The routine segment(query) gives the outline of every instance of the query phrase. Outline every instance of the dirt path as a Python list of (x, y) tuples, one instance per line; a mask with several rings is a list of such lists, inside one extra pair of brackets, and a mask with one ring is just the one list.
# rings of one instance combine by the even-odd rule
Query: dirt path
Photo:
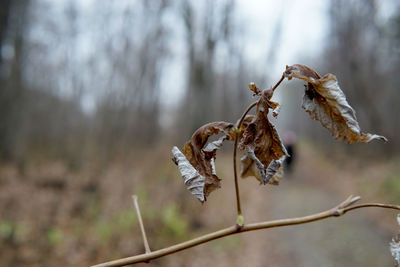
[[(243, 238), (248, 246), (252, 246), (252, 242), (258, 242), (254, 249), (258, 252), (258, 260), (251, 266), (394, 266), (394, 262), (389, 250), (389, 243), (394, 233), (383, 228), (376, 216), (389, 214), (382, 211), (375, 211), (374, 217), (364, 209), (339, 218), (334, 218), (309, 224), (284, 228), (274, 229), (252, 234)], [(270, 219), (275, 219), (302, 216), (331, 208), (341, 202), (350, 194), (359, 192), (351, 173), (341, 174), (346, 171), (331, 165), (323, 159), (316, 157), (314, 161), (310, 161), (309, 151), (305, 150), (299, 156), (294, 174), (287, 175), (285, 180), (277, 187), (271, 186), (267, 188), (260, 186), (255, 193), (254, 185), (246, 185), (245, 191), (248, 196), (246, 207), (252, 207), (247, 212), (248, 219), (252, 221)], [(268, 258), (275, 259), (277, 264), (269, 263)], [(262, 247), (269, 247), (268, 253), (263, 252)], [(395, 219), (393, 215), (393, 224), (395, 224)], [(338, 175), (342, 177), (336, 179)]]
[[(281, 261), (278, 266), (392, 266), (393, 262), (388, 245), (392, 235), (381, 230), (371, 221), (361, 213), (353, 213), (340, 218), (334, 218), (324, 221), (309, 224), (278, 229), (271, 229), (271, 233), (256, 233), (254, 237), (264, 236), (265, 240), (261, 237), (259, 243), (274, 243), (273, 253), (278, 254)], [(332, 207), (343, 200), (323, 191), (309, 187), (300, 181), (293, 180), (282, 184), (278, 190), (272, 190), (268, 192), (268, 207), (259, 210), (259, 214), (267, 214), (269, 218), (282, 218), (309, 214)], [(254, 205), (262, 206), (266, 199), (254, 199)], [(271, 266), (265, 260), (254, 266)]]

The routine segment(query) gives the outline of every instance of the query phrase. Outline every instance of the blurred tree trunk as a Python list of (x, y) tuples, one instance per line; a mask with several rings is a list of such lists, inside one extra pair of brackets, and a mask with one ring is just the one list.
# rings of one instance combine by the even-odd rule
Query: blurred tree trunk
[[(228, 112), (230, 116), (223, 119), (227, 120), (232, 117), (232, 108), (235, 109), (234, 103), (237, 102), (237, 97), (241, 91), (237, 83), (241, 65), (241, 54), (235, 48), (235, 40), (231, 39), (234, 32), (233, 17), (234, 5), (234, 1), (206, 1), (199, 3), (195, 3), (188, 1), (183, 1), (182, 8), (182, 16), (185, 28), (187, 53), (187, 76), (185, 97), (181, 115), (181, 129), (187, 130), (186, 136), (194, 131), (203, 124), (215, 120)], [(216, 54), (219, 48), (228, 54), (221, 56)], [(236, 63), (236, 67), (232, 66)]]
[[(211, 30), (217, 25), (212, 25), (214, 14), (210, 13), (213, 4), (208, 1), (206, 2), (204, 22), (202, 29), (197, 29), (195, 9), (189, 1), (185, 1), (183, 5), (183, 16), (185, 24), (186, 36), (186, 44), (188, 51), (188, 77), (185, 104), (184, 108), (186, 112), (184, 121), (187, 123), (187, 127), (191, 133), (200, 126), (212, 118), (213, 110), (212, 101), (214, 93), (213, 86), (213, 62), (215, 51), (215, 40)], [(197, 31), (201, 31), (199, 39), (195, 37), (200, 33)]]
[(23, 115), (23, 111), (26, 106), (26, 90), (23, 81), (24, 45), (24, 38), (27, 28), (29, 1), (20, 0), (11, 2), (4, 1), (4, 9), (2, 10), (6, 15), (3, 19), (1, 33), (1, 39), (3, 47), (8, 43), (9, 49), (13, 51), (9, 62), (2, 61), (0, 66), (3, 72), (0, 99), (0, 120), (2, 125), (0, 131), (0, 155), (6, 159), (16, 159), (22, 166), (25, 147), (26, 121)]
[(8, 84), (8, 75), (6, 72), (5, 59), (3, 59), (3, 50), (6, 46), (6, 42), (7, 32), (9, 25), (9, 18), (11, 10), (11, 0), (1, 0), (0, 5), (0, 122), (0, 157), (7, 158), (11, 157), (11, 152), (8, 143), (9, 135), (7, 125), (9, 125), (9, 120), (8, 116), (10, 112), (10, 106), (9, 102), (10, 100)]
[[(6, 34), (8, 27), (9, 16), (11, 8), (11, 0), (0, 0), (0, 49), (2, 48), (5, 43), (4, 41), (6, 37)], [(2, 72), (3, 58), (0, 52), (0, 79), (3, 77)]]
[[(96, 54), (110, 66), (109, 72), (101, 78), (104, 82), (96, 115), (95, 134), (105, 159), (111, 155), (113, 150), (124, 153), (128, 152), (137, 147), (144, 147), (154, 144), (160, 134), (160, 90), (163, 64), (168, 52), (166, 46), (166, 27), (161, 21), (168, 6), (167, 1), (142, 1), (126, 8), (121, 14), (122, 22), (117, 30), (109, 29), (107, 38), (101, 40), (99, 50)], [(118, 9), (109, 8), (110, 15), (117, 15)], [(95, 57), (95, 61), (100, 59)]]

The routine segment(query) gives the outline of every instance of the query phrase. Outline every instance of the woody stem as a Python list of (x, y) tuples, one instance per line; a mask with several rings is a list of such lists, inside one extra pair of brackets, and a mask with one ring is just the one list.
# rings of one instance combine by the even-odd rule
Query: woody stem
[[(243, 114), (239, 122), (236, 127), (237, 127), (235, 137), (234, 147), (233, 156), (233, 167), (234, 173), (235, 191), (236, 195), (237, 207), (238, 218), (243, 215), (242, 214), (240, 199), (239, 188), (238, 184), (237, 171), (236, 163), (237, 149), (238, 142), (239, 136), (239, 131), (244, 119), (249, 111), (255, 106), (258, 104), (258, 100), (249, 106)], [(239, 226), (242, 226), (243, 222), (238, 222)]]
[(135, 195), (132, 196), (134, 206), (135, 206), (136, 211), (140, 227), (142, 234), (143, 241), (146, 254), (147, 253), (151, 253), (151, 251), (148, 242), (141, 215), (138, 202), (138, 197)]

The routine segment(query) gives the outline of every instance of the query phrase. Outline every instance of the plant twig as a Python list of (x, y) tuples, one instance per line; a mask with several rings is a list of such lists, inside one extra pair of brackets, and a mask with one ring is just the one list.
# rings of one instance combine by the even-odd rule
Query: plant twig
[(142, 234), (145, 249), (145, 253), (147, 254), (151, 253), (151, 252), (146, 235), (145, 231), (144, 226), (141, 215), (138, 203), (138, 198), (136, 195), (132, 195), (133, 202), (136, 210), (140, 227)]
[(235, 136), (234, 148), (233, 155), (233, 164), (234, 176), (235, 188), (237, 207), (238, 219), (237, 224), (241, 227), (243, 224), (243, 220), (241, 207), (239, 190), (237, 174), (236, 160), (237, 152), (237, 147), (239, 136), (239, 130), (242, 124), (244, 119), (249, 111), (255, 106), (257, 105), (258, 101), (256, 101), (249, 106), (243, 114), (241, 118), (236, 127), (237, 129)]
[(397, 205), (386, 204), (376, 203), (364, 203), (366, 204), (355, 205), (351, 207), (345, 209), (344, 212), (345, 213), (352, 210), (357, 209), (369, 207), (376, 207), (390, 209), (399, 209), (399, 206)]
[(282, 75), (281, 79), (278, 81), (272, 89), (273, 93), (276, 89), (281, 83), (284, 79), (285, 77), (285, 75)]
[(352, 197), (352, 196), (347, 199), (335, 207), (331, 209), (318, 213), (302, 217), (284, 219), (260, 222), (244, 225), (240, 228), (236, 225), (211, 233), (201, 236), (197, 238), (149, 253), (139, 255), (116, 260), (92, 266), (95, 267), (110, 267), (123, 266), (136, 263), (145, 262), (184, 250), (210, 241), (239, 233), (263, 229), (280, 227), (294, 225), (303, 224), (325, 219), (332, 217), (338, 217), (350, 211), (363, 208), (372, 207), (386, 208), (396, 210), (400, 210), (400, 206), (394, 205), (375, 203), (367, 203), (353, 206), (354, 203), (360, 199), (359, 197)]

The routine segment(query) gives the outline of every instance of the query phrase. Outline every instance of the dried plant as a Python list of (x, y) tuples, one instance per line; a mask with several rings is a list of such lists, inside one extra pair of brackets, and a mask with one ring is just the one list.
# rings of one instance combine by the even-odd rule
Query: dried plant
[[(395, 260), (397, 264), (396, 266), (399, 266), (400, 264), (400, 233), (398, 233), (392, 240), (390, 243), (390, 249), (391, 253)], [(400, 226), (400, 214), (398, 214), (397, 217), (397, 221)]]
[[(254, 177), (262, 184), (278, 185), (283, 176), (283, 163), (288, 155), (276, 129), (267, 116), (271, 110), (273, 117), (278, 117), (279, 104), (271, 100), (275, 91), (286, 77), (289, 80), (296, 78), (307, 82), (302, 106), (312, 119), (318, 120), (332, 135), (336, 139), (350, 144), (358, 142), (367, 143), (375, 139), (389, 141), (383, 136), (361, 132), (354, 110), (349, 104), (334, 75), (329, 73), (322, 77), (315, 71), (306, 65), (296, 64), (291, 66), (287, 66), (281, 78), (272, 89), (260, 90), (254, 83), (250, 83), (249, 88), (258, 99), (248, 107), (236, 124), (225, 122), (215, 122), (209, 123), (199, 128), (185, 145), (181, 151), (176, 147), (172, 148), (173, 160), (177, 165), (182, 176), (186, 187), (198, 200), (204, 203), (211, 192), (221, 187), (215, 168), (216, 152), (222, 145), (224, 141), (234, 141), (233, 163), (237, 209), (237, 221), (235, 225), (170, 247), (150, 252), (144, 232), (144, 228), (141, 224), (146, 250), (145, 254), (126, 258), (101, 264), (95, 266), (121, 266), (134, 263), (144, 262), (170, 254), (219, 238), (242, 232), (305, 223), (343, 215), (349, 211), (361, 208), (376, 207), (400, 210), (400, 206), (376, 203), (370, 203), (354, 205), (360, 198), (351, 196), (336, 207), (323, 212), (303, 217), (249, 224), (245, 224), (241, 208), (236, 163), (237, 147), (245, 154), (241, 159), (241, 178)], [(208, 142), (209, 136), (223, 133), (222, 137), (215, 141)], [(247, 115), (253, 107), (256, 107), (256, 115)], [(392, 247), (396, 245), (398, 243), (392, 243)]]
[[(220, 180), (215, 172), (215, 165), (216, 151), (222, 146), (222, 142), (226, 140), (232, 141), (239, 140), (239, 149), (245, 152), (245, 156), (241, 160), (242, 166), (240, 174), (242, 178), (252, 176), (264, 184), (272, 184), (277, 185), (283, 174), (283, 163), (288, 154), (273, 124), (268, 119), (269, 110), (272, 110), (273, 116), (278, 116), (279, 103), (274, 102), (270, 99), (284, 78), (290, 80), (294, 77), (306, 81), (305, 92), (302, 106), (313, 119), (320, 121), (323, 126), (328, 129), (336, 139), (348, 143), (362, 142), (366, 143), (376, 139), (387, 141), (383, 136), (361, 132), (354, 110), (349, 104), (334, 75), (328, 74), (322, 77), (314, 70), (304, 65), (297, 64), (287, 67), (281, 79), (274, 88), (261, 90), (252, 82), (249, 87), (259, 99), (245, 112), (236, 127), (226, 122), (217, 122), (209, 123), (199, 128), (185, 145), (182, 154), (176, 146), (173, 150), (174, 160), (178, 165), (187, 187), (201, 202), (206, 201), (208, 195), (214, 190), (220, 187)], [(208, 137), (221, 132), (225, 135), (215, 142), (207, 143)], [(253, 106), (257, 107), (256, 115), (246, 115)]]

